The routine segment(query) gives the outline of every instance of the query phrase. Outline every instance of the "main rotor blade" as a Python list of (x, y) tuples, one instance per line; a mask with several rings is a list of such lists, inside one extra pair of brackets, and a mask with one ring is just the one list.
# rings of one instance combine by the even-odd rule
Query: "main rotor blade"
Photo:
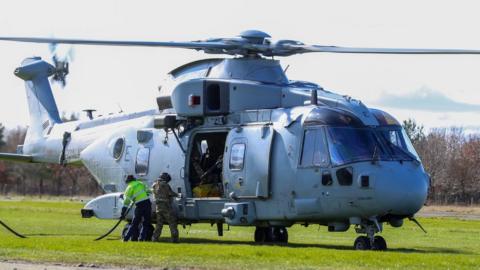
[(259, 54), (265, 56), (288, 56), (297, 54), (317, 52), (332, 53), (378, 54), (480, 54), (480, 50), (450, 49), (426, 49), (404, 48), (374, 48), (352, 47), (325, 46), (319, 45), (307, 45), (297, 41), (287, 40), (282, 40), (275, 44), (265, 43), (253, 43), (247, 38), (225, 38), (211, 39), (203, 41), (171, 42), (143, 41), (128, 41), (77, 39), (49, 38), (27, 37), (0, 37), (0, 40), (9, 41), (35, 43), (62, 44), (85, 45), (122, 46), (155, 47), (164, 47), (202, 50), (207, 53), (218, 54), (243, 55)]
[(0, 40), (9, 41), (32, 43), (64, 44), (85, 45), (94, 45), (117, 46), (128, 46), (151, 47), (166, 47), (181, 48), (201, 50), (206, 49), (215, 49), (219, 50), (224, 49), (234, 49), (238, 47), (238, 46), (231, 44), (225, 44), (224, 42), (206, 41), (180, 42), (167, 42), (145, 41), (130, 41), (100, 40), (78, 39), (49, 38), (25, 37), (0, 37)]
[(480, 54), (480, 50), (453, 49), (428, 49), (406, 48), (374, 48), (352, 47), (325, 46), (317, 45), (300, 45), (288, 44), (284, 46), (294, 50), (296, 49), (298, 53), (321, 52), (334, 53), (343, 53), (366, 54)]

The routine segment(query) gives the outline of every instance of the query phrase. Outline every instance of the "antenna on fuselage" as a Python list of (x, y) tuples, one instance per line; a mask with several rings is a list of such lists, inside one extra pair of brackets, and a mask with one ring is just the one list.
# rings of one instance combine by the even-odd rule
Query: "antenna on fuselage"
[(312, 89), (311, 94), (310, 104), (313, 105), (318, 105), (318, 98), (317, 89)]
[(118, 106), (120, 110), (119, 113), (123, 113), (124, 112), (123, 109), (119, 103), (117, 103), (117, 107)]
[(93, 112), (97, 111), (94, 109), (86, 109), (82, 111), (86, 112), (88, 118), (91, 120), (93, 119)]

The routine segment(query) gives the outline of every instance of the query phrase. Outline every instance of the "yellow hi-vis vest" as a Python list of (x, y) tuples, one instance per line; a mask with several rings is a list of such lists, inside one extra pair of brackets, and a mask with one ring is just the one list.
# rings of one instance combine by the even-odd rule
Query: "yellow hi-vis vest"
[(124, 193), (124, 206), (129, 206), (132, 202), (136, 203), (149, 199), (149, 191), (145, 184), (142, 182), (138, 180), (134, 180), (134, 181), (129, 182), (127, 187)]

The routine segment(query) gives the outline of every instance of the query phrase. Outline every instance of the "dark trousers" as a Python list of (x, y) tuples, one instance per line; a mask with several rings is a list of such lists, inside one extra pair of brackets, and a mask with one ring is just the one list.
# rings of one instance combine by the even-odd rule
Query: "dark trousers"
[(142, 227), (140, 232), (140, 236), (138, 240), (143, 241), (148, 240), (152, 240), (147, 238), (151, 225), (151, 217), (152, 211), (151, 204), (150, 200), (147, 199), (136, 204), (136, 205), (132, 221), (127, 233), (124, 238), (124, 241), (133, 240), (131, 241), (136, 241), (139, 234), (139, 227), (142, 223)]

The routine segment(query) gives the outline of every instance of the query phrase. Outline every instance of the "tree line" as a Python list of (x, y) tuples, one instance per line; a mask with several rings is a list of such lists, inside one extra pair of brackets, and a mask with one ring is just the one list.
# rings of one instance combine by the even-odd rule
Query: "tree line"
[[(33, 195), (41, 197), (44, 196), (95, 196), (103, 193), (102, 189), (88, 171), (85, 167), (69, 166), (64, 166), (57, 164), (45, 164), (23, 163), (0, 161), (0, 195)], [(21, 127), (5, 132), (5, 127), (0, 123), (0, 152), (6, 152), (15, 153), (17, 146), (23, 144), (26, 133), (26, 129)]]
[(439, 128), (431, 129), (428, 133), (424, 131), (424, 127), (420, 125), (416, 124), (414, 120), (410, 119), (402, 123), (420, 157), (427, 173), (430, 175), (430, 187), (428, 201), (435, 204), (480, 204), (480, 134), (466, 134), (462, 128), (455, 127), (447, 128)]

